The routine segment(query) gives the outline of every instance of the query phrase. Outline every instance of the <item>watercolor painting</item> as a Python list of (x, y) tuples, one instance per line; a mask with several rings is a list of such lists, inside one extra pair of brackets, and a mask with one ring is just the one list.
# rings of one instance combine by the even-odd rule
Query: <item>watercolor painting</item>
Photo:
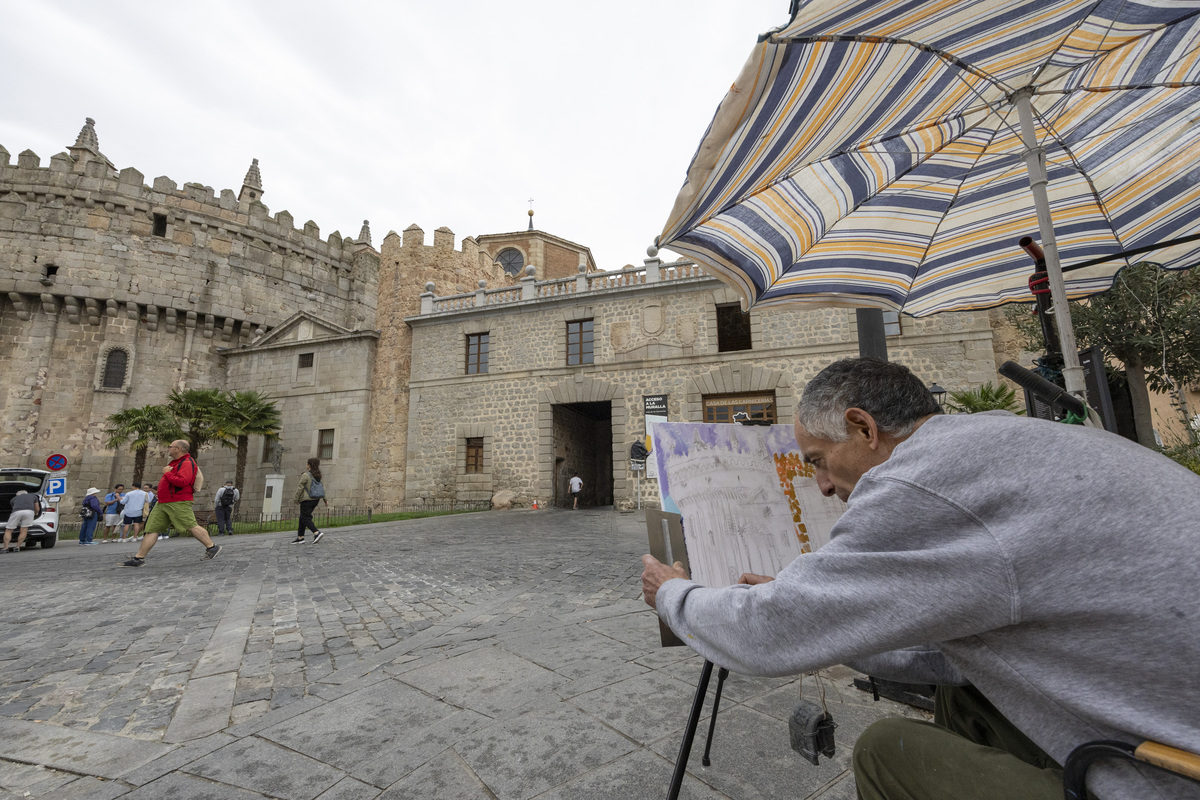
[(666, 422), (654, 425), (652, 458), (656, 458), (663, 511), (681, 514), (692, 577), (706, 586), (717, 587), (735, 584), (742, 573), (749, 572), (773, 576), (799, 555), (813, 552), (829, 540), (830, 530), (845, 508), (840, 499), (822, 496), (813, 477), (813, 467), (803, 462), (790, 425), (757, 426), (729, 424)]

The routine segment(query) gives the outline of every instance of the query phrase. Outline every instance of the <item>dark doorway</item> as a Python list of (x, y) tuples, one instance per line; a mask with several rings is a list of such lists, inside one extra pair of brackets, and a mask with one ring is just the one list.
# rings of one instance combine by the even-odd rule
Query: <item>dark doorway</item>
[(571, 496), (567, 484), (573, 473), (577, 473), (583, 482), (579, 506), (607, 506), (613, 504), (612, 415), (611, 401), (553, 405), (552, 411), (555, 469), (555, 498), (559, 507), (571, 507)]

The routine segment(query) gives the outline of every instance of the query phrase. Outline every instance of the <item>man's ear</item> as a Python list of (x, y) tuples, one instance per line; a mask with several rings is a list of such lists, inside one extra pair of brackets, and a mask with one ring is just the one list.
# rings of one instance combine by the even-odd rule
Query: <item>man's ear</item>
[(860, 439), (872, 449), (878, 449), (881, 443), (880, 432), (876, 422), (870, 414), (862, 409), (853, 407), (846, 410), (844, 416), (848, 431), (852, 439)]

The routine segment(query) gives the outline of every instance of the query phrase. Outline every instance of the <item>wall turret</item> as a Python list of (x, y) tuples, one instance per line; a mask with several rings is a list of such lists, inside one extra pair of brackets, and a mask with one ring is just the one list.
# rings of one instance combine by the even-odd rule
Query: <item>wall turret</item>
[(252, 163), (245, 176), (238, 198), (239, 210), (244, 213), (248, 213), (252, 204), (256, 202), (261, 202), (261, 198), (264, 193), (258, 158), (253, 158)]

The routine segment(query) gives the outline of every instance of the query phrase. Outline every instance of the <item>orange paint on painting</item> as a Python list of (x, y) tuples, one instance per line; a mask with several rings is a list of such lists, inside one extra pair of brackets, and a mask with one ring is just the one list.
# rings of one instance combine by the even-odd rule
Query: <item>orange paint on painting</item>
[(802, 511), (798, 501), (793, 483), (797, 477), (812, 477), (815, 473), (815, 468), (810, 464), (804, 462), (799, 453), (773, 454), (774, 460), (781, 487), (788, 501), (796, 531), (797, 538), (801, 545), (801, 553), (812, 553), (806, 526), (802, 521)]

